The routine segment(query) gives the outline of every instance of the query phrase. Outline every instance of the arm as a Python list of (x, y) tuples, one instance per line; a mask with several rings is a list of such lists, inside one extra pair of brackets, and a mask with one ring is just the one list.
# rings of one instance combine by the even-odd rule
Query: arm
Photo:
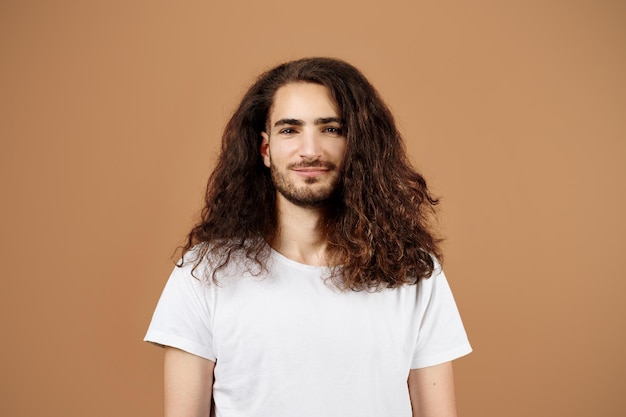
[(452, 362), (444, 362), (446, 363), (419, 369), (412, 369), (409, 374), (408, 381), (408, 386), (412, 407), (413, 417), (457, 417), (455, 399)]
[(175, 348), (165, 347), (164, 373), (165, 417), (209, 417), (210, 411), (212, 394), (214, 362)]

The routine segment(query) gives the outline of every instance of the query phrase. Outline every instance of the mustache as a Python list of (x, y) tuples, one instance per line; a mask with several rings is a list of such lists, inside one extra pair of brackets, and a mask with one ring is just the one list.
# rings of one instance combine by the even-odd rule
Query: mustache
[(330, 170), (334, 170), (338, 167), (334, 163), (327, 161), (316, 160), (314, 161), (303, 161), (295, 163), (288, 165), (288, 169), (311, 168), (320, 168)]

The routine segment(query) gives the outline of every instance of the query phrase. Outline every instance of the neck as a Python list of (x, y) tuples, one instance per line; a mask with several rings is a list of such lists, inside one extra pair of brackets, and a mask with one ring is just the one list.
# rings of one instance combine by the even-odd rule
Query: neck
[(271, 243), (272, 248), (286, 257), (297, 262), (309, 265), (323, 266), (327, 265), (327, 243), (324, 237), (323, 228), (321, 224), (323, 220), (324, 208), (306, 208), (293, 205), (279, 196), (277, 200), (278, 224), (278, 232)]

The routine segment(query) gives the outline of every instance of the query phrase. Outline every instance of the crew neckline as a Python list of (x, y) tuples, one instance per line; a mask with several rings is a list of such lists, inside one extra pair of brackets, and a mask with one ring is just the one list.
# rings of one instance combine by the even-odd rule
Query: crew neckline
[(327, 266), (309, 265), (291, 259), (282, 254), (273, 248), (269, 247), (273, 258), (283, 263), (303, 269), (318, 271), (326, 271), (331, 267)]

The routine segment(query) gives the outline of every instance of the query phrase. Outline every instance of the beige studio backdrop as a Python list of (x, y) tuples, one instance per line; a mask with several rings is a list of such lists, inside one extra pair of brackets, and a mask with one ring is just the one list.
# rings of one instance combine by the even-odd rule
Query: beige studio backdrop
[(312, 2), (122, 1), (4, 1), (0, 2), (0, 169), (2, 181), (0, 315), (0, 416), (159, 416), (162, 412), (162, 351), (141, 341), (159, 295), (173, 265), (171, 256), (199, 212), (204, 185), (219, 146), (220, 133), (231, 111), (256, 74), (282, 61), (312, 55), (338, 56), (358, 66), (376, 85), (396, 115), (412, 159), (442, 198), (441, 227), (447, 238), (445, 265), (475, 351), (455, 364), (460, 415), (485, 417), (626, 416), (625, 298), (626, 198), (626, 6), (620, 1), (327, 1)]

